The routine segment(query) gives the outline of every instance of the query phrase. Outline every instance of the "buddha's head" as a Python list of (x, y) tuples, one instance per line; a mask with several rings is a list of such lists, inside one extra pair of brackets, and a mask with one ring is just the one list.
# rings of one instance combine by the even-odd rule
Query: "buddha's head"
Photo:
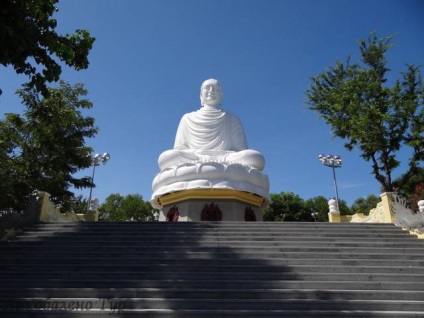
[(205, 107), (205, 105), (217, 108), (221, 105), (222, 101), (222, 91), (221, 86), (218, 80), (214, 79), (208, 79), (202, 83), (200, 91), (200, 95), (201, 105)]

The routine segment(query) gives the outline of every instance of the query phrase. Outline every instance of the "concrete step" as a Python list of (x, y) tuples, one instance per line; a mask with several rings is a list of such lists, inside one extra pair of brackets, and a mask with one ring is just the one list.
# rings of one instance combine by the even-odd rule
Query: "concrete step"
[(72, 308), (77, 303), (90, 303), (90, 309), (101, 309), (107, 307), (111, 309), (159, 309), (212, 310), (218, 308), (222, 310), (260, 310), (264, 308), (272, 310), (354, 310), (358, 308), (359, 303), (362, 310), (385, 311), (420, 311), (424, 305), (424, 301), (378, 300), (334, 300), (328, 299), (324, 300), (314, 299), (255, 299), (253, 302), (252, 299), (225, 299), (221, 298), (215, 299), (191, 299), (191, 300), (176, 298), (111, 298), (106, 300), (97, 298), (51, 298), (47, 300), (44, 298), (30, 297), (32, 298), (16, 298), (12, 300), (9, 298), (0, 298), (0, 308), (36, 309), (38, 306), (46, 309), (54, 307), (63, 308)]
[(39, 280), (43, 278), (48, 279), (52, 278), (63, 279), (85, 279), (87, 282), (99, 280), (106, 277), (110, 280), (181, 280), (187, 281), (194, 280), (205, 281), (205, 285), (210, 280), (240, 281), (244, 280), (273, 281), (273, 280), (288, 281), (296, 280), (303, 281), (320, 281), (337, 280), (342, 284), (343, 282), (360, 281), (413, 282), (420, 282), (424, 285), (424, 274), (414, 274), (382, 273), (347, 273), (293, 272), (282, 272), (278, 273), (266, 272), (250, 272), (234, 273), (212, 272), (178, 272), (170, 270), (169, 272), (142, 272), (138, 273), (133, 271), (111, 272), (98, 272), (76, 271), (70, 272), (32, 271), (28, 272), (18, 271), (9, 271), (0, 273), (0, 280), (7, 280), (10, 276), (17, 277), (15, 280), (31, 279), (36, 274)]
[(60, 227), (28, 228), (26, 233), (33, 234), (38, 232), (42, 235), (52, 233), (72, 234), (73, 233), (92, 233), (98, 235), (112, 235), (129, 233), (141, 236), (148, 235), (159, 236), (172, 234), (177, 236), (186, 234), (195, 235), (211, 235), (219, 233), (221, 235), (244, 235), (252, 233), (259, 235), (263, 235), (268, 233), (274, 235), (292, 235), (298, 233), (299, 236), (308, 235), (315, 233), (328, 235), (341, 234), (351, 235), (357, 233), (362, 233), (365, 235), (380, 234), (407, 235), (407, 232), (400, 229), (392, 225), (389, 227), (376, 227), (372, 228), (360, 227), (312, 227), (306, 228), (308, 232), (299, 233), (301, 229), (306, 229), (303, 227), (294, 226), (285, 228), (283, 227), (269, 228), (224, 228), (220, 229), (216, 228), (190, 228), (182, 229), (163, 226), (145, 228), (145, 227), (138, 225), (131, 226), (119, 228), (120, 227)]
[(1, 280), (1, 288), (8, 288), (91, 288), (95, 289), (104, 288), (178, 288), (186, 289), (190, 288), (227, 289), (306, 289), (335, 290), (343, 289), (352, 290), (372, 290), (423, 291), (423, 282), (419, 281), (366, 281), (356, 280), (352, 281), (324, 280), (281, 280), (277, 279), (267, 280), (232, 280), (226, 281), (222, 279), (206, 279), (200, 278), (187, 280), (181, 279), (112, 279), (103, 277), (98, 279), (66, 278), (42, 277), (38, 277), (24, 278), (20, 279), (16, 277)]
[(321, 229), (331, 230), (334, 229), (346, 229), (350, 230), (365, 229), (380, 229), (399, 230), (393, 224), (353, 223), (349, 224), (345, 223), (305, 222), (260, 222), (247, 224), (238, 222), (224, 222), (220, 223), (202, 222), (190, 222), (190, 224), (184, 224), (177, 222), (174, 224), (162, 222), (100, 222), (86, 222), (78, 224), (74, 224), (56, 223), (53, 222), (49, 223), (40, 223), (32, 225), (27, 229), (90, 229), (99, 230), (111, 228), (115, 231), (126, 229), (131, 230), (137, 228), (142, 228), (147, 230), (151, 230), (159, 228), (175, 232), (180, 231), (185, 231), (190, 230), (191, 232), (196, 231), (213, 230), (220, 231), (231, 230), (232, 232), (243, 231), (251, 229), (264, 230), (289, 230), (295, 228), (301, 228), (310, 230)]
[(373, 318), (379, 317), (384, 318), (393, 318), (424, 317), (424, 314), (420, 311), (378, 311), (356, 310), (327, 310), (323, 311), (317, 310), (269, 310), (265, 309), (259, 310), (223, 310), (219, 309), (205, 310), (189, 310), (159, 309), (106, 309), (78, 310), (39, 310), (35, 311), (31, 310), (18, 311), (14, 309), (2, 310), (7, 317), (20, 318), (34, 317), (51, 318), (62, 317), (95, 318), (100, 318), (112, 316), (125, 317), (164, 318), (242, 318), (255, 318), (260, 317), (264, 318), (273, 317), (284, 317), (288, 318), (293, 317), (350, 317)]
[[(396, 227), (392, 228), (377, 228), (373, 229), (359, 228), (350, 229), (344, 228), (334, 228), (324, 229), (312, 228), (303, 233), (298, 233), (302, 228), (258, 229), (241, 229), (237, 230), (227, 229), (222, 230), (210, 229), (193, 230), (189, 229), (184, 230), (161, 228), (148, 229), (141, 227), (136, 227), (127, 229), (102, 228), (100, 229), (94, 228), (67, 228), (37, 229), (26, 229), (24, 235), (28, 236), (32, 235), (49, 236), (53, 234), (61, 236), (67, 236), (72, 237), (77, 235), (94, 236), (117, 236), (156, 237), (168, 236), (183, 237), (187, 235), (199, 237), (202, 236), (213, 236), (218, 235), (222, 237), (239, 236), (241, 237), (254, 235), (255, 236), (273, 236), (277, 237), (292, 236), (304, 237), (315, 235), (326, 237), (341, 236), (339, 237), (361, 234), (367, 237), (378, 236), (392, 236), (405, 237), (409, 236), (408, 232)], [(361, 237), (356, 238), (361, 239)]]
[[(347, 224), (313, 223), (290, 223), (284, 224), (272, 223), (241, 224), (242, 223), (220, 224), (192, 223), (187, 225), (175, 224), (153, 223), (147, 225), (143, 223), (130, 222), (119, 224), (120, 223), (97, 222), (100, 224), (92, 224), (84, 222), (84, 224), (63, 224), (57, 223), (36, 225), (28, 229), (29, 231), (62, 232), (76, 232), (109, 233), (113, 234), (125, 232), (143, 235), (143, 234), (158, 233), (159, 229), (161, 234), (172, 233), (176, 235), (180, 234), (189, 233), (193, 235), (200, 234), (217, 233), (224, 234), (240, 234), (252, 232), (260, 234), (272, 233), (276, 234), (297, 233), (300, 237), (304, 234), (326, 232), (330, 234), (334, 232), (347, 234), (361, 232), (365, 235), (382, 232), (398, 234), (401, 233), (408, 233), (390, 224)], [(301, 229), (305, 231), (298, 231)]]
[[(142, 246), (157, 246), (171, 248), (179, 248), (214, 246), (228, 246), (232, 247), (243, 246), (262, 246), (265, 244), (271, 247), (278, 246), (282, 247), (289, 246), (287, 247), (295, 246), (320, 247), (324, 246), (328, 248), (333, 247), (359, 247), (363, 248), (367, 247), (382, 248), (424, 248), (424, 244), (419, 240), (397, 240), (389, 239), (375, 240), (371, 242), (368, 240), (360, 241), (356, 240), (353, 242), (346, 239), (343, 241), (338, 240), (314, 238), (306, 239), (299, 239), (293, 238), (289, 240), (285, 239), (267, 238), (260, 238), (252, 237), (243, 239), (239, 238), (224, 239), (210, 238), (207, 239), (203, 238), (194, 242), (188, 238), (183, 240), (170, 238), (136, 240), (130, 237), (126, 238), (121, 237), (115, 238), (111, 237), (106, 239), (97, 238), (93, 239), (79, 237), (74, 239), (68, 238), (59, 238), (40, 240), (40, 237), (33, 236), (28, 238), (19, 237), (15, 242), (25, 241), (25, 247), (32, 247), (47, 246), (52, 247), (65, 245), (69, 247), (79, 246), (83, 245), (87, 247), (110, 246), (110, 247), (121, 246), (137, 247)], [(16, 247), (21, 246), (15, 243)]]
[(277, 267), (292, 266), (307, 266), (312, 265), (316, 266), (337, 267), (343, 266), (347, 269), (351, 267), (359, 267), (363, 266), (370, 267), (400, 267), (407, 271), (409, 267), (416, 267), (420, 268), (424, 267), (424, 260), (402, 259), (356, 258), (355, 259), (341, 258), (340, 255), (332, 255), (336, 258), (275, 258), (247, 259), (233, 258), (221, 259), (199, 258), (196, 259), (183, 257), (162, 259), (147, 258), (137, 254), (125, 254), (110, 256), (99, 254), (95, 254), (96, 257), (90, 254), (64, 254), (28, 253), (24, 254), (20, 253), (7, 253), (5, 254), (0, 254), (1, 264), (5, 266), (15, 266), (24, 265), (37, 266), (41, 265), (46, 266), (83, 265), (88, 267), (101, 265), (110, 266), (171, 266), (195, 266), (200, 267), (217, 265), (222, 266), (239, 266), (248, 264), (248, 266), (262, 266), (265, 264), (269, 267), (273, 266)]
[(121, 250), (112, 251), (108, 250), (101, 251), (91, 250), (79, 253), (75, 251), (72, 253), (68, 252), (65, 246), (61, 250), (43, 251), (26, 250), (9, 252), (0, 254), (0, 260), (25, 255), (30, 259), (49, 255), (50, 257), (65, 258), (69, 257), (73, 259), (79, 257), (86, 258), (91, 256), (93, 258), (101, 257), (114, 258), (120, 258), (131, 257), (147, 259), (156, 259), (158, 262), (171, 259), (177, 259), (196, 260), (200, 259), (207, 260), (212, 260), (221, 259), (225, 261), (236, 260), (252, 261), (266, 259), (285, 260), (302, 259), (309, 258), (310, 260), (326, 258), (326, 259), (375, 260), (400, 260), (404, 261), (411, 260), (420, 261), (424, 260), (424, 255), (420, 250), (420, 253), (398, 253), (376, 252), (371, 251), (367, 252), (359, 252), (351, 253), (341, 250), (311, 253), (311, 251), (277, 251), (267, 252), (259, 249), (256, 251), (213, 250), (203, 251), (156, 251), (146, 252), (134, 250), (122, 252)]
[[(196, 243), (207, 242), (232, 242), (230, 241), (239, 242), (247, 241), (258, 242), (309, 242), (336, 243), (347, 244), (345, 243), (370, 245), (374, 240), (376, 244), (385, 243), (393, 243), (394, 240), (404, 243), (423, 245), (421, 241), (416, 242), (415, 237), (409, 234), (399, 233), (394, 234), (386, 233), (364, 236), (360, 232), (349, 235), (341, 233), (328, 234), (324, 235), (318, 233), (300, 236), (291, 234), (281, 235), (260, 235), (253, 233), (247, 233), (243, 235), (211, 235), (207, 234), (195, 236), (186, 234), (178, 235), (140, 235), (127, 233), (111, 235), (97, 235), (94, 233), (74, 233), (70, 234), (56, 233), (43, 234), (31, 233), (23, 234), (13, 239), (9, 239), (9, 243), (46, 241), (59, 242), (69, 241), (84, 242), (94, 242), (105, 241), (110, 242), (117, 241), (140, 242), (140, 243), (147, 242), (158, 243), (165, 242), (188, 243), (192, 243), (194, 238)], [(1, 243), (0, 247), (7, 244)]]
[(13, 297), (22, 298), (36, 297), (41, 298), (75, 298), (75, 297), (88, 298), (166, 298), (178, 296), (183, 299), (207, 299), (211, 298), (236, 299), (299, 299), (366, 300), (370, 299), (379, 300), (424, 301), (424, 291), (370, 290), (329, 290), (307, 289), (211, 289), (200, 288), (198, 289), (171, 288), (167, 289), (163, 288), (100, 288), (96, 289), (88, 288), (4, 288), (0, 287), (0, 298), (9, 298)]
[[(46, 240), (37, 242), (22, 242), (22, 244), (15, 244), (8, 248), (17, 251), (31, 247), (37, 248), (38, 251), (60, 249), (65, 246), (69, 252), (87, 251), (96, 250), (100, 251), (105, 250), (120, 250), (124, 252), (133, 250), (142, 251), (153, 251), (159, 248), (163, 251), (172, 251), (185, 250), (189, 249), (193, 251), (199, 250), (200, 251), (206, 248), (209, 250), (215, 250), (227, 248), (233, 248), (241, 251), (246, 250), (279, 251), (292, 251), (301, 250), (314, 252), (315, 251), (323, 252), (326, 251), (358, 251), (369, 250), (371, 247), (383, 251), (398, 253), (404, 251), (410, 253), (419, 252), (424, 252), (424, 246), (421, 242), (417, 243), (407, 244), (400, 242), (397, 245), (396, 242), (381, 244), (376, 243), (372, 246), (360, 244), (338, 243), (334, 242), (325, 244), (286, 242), (282, 241), (280, 242), (264, 241), (260, 242), (248, 241), (211, 241), (207, 244), (190, 242), (178, 244), (177, 242), (169, 243), (165, 241), (151, 242), (145, 242), (145, 244), (126, 244), (124, 240), (119, 244), (105, 241), (101, 242), (70, 241), (60, 242), (50, 242)], [(6, 251), (7, 247), (1, 250)]]
[(222, 273), (226, 274), (253, 273), (265, 272), (274, 274), (291, 272), (298, 273), (345, 273), (350, 274), (354, 273), (361, 274), (367, 273), (414, 274), (418, 276), (424, 275), (423, 266), (386, 266), (379, 264), (372, 266), (356, 265), (358, 266), (331, 265), (333, 266), (312, 264), (308, 265), (302, 264), (287, 266), (271, 266), (268, 264), (218, 264), (166, 264), (162, 263), (146, 264), (123, 263), (119, 264), (102, 263), (94, 264), (73, 264), (68, 262), (64, 263), (59, 266), (50, 264), (35, 264), (32, 262), (28, 264), (15, 264), (5, 265), (4, 263), (0, 264), (0, 272), (5, 273), (40, 273), (44, 272), (51, 273), (64, 273), (73, 272), (100, 273), (104, 272), (115, 273), (132, 272), (139, 273), (141, 272), (158, 274), (171, 272), (180, 273), (188, 272), (193, 273)]
[[(424, 242), (389, 224), (274, 223), (258, 222), (196, 223), (77, 222), (37, 224), (16, 239), (0, 243), (0, 317), (103, 317), (115, 314), (120, 317), (283, 317), (424, 317)], [(55, 308), (44, 306), (33, 309), (34, 305), (48, 302), (57, 304)], [(75, 304), (90, 305), (90, 310), (72, 308)]]
[(136, 222), (118, 221), (116, 222), (83, 222), (79, 223), (63, 222), (40, 222), (32, 226), (35, 227), (93, 227), (97, 228), (104, 227), (109, 227), (118, 228), (123, 227), (142, 226), (150, 228), (155, 227), (190, 228), (265, 228), (281, 228), (299, 226), (303, 228), (314, 227), (346, 227), (350, 228), (355, 227), (377, 228), (385, 227), (392, 228), (394, 224), (382, 223), (338, 223), (316, 222), (239, 222), (235, 221), (225, 222), (176, 222), (172, 223), (158, 222)]

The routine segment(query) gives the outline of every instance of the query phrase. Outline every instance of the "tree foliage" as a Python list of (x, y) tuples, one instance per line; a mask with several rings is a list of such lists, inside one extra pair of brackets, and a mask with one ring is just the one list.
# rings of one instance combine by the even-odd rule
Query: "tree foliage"
[(292, 192), (282, 192), (279, 194), (271, 194), (271, 203), (264, 211), (264, 221), (298, 221), (303, 220), (305, 210), (303, 205), (304, 201), (300, 196)]
[(83, 214), (87, 212), (88, 206), (88, 199), (82, 195), (79, 195), (75, 197), (68, 203), (69, 208), (65, 210), (66, 209), (63, 210), (64, 212), (69, 211), (71, 211), (77, 214)]
[[(401, 182), (406, 175), (402, 175), (394, 181), (395, 188), (402, 197), (406, 198), (409, 205), (414, 211), (418, 211), (418, 201), (419, 201), (424, 199), (424, 168), (419, 167), (414, 175), (405, 182)], [(398, 183), (404, 184), (401, 188), (398, 188)]]
[(30, 79), (29, 86), (36, 89), (44, 95), (48, 94), (47, 82), (58, 81), (61, 73), (60, 61), (77, 70), (88, 68), (88, 55), (95, 39), (85, 30), (76, 30), (74, 34), (60, 35), (56, 33), (57, 20), (53, 18), (53, 14), (59, 10), (55, 5), (59, 0), (1, 0), (0, 5), (0, 64), (13, 67), (17, 73), (28, 75)]
[(338, 61), (335, 66), (312, 78), (312, 83), (306, 93), (310, 109), (318, 112), (321, 116), (331, 127), (334, 135), (346, 140), (345, 146), (349, 151), (356, 147), (361, 151), (361, 156), (372, 164), (372, 172), (384, 191), (393, 191), (392, 171), (401, 164), (396, 153), (403, 147), (409, 147), (412, 151), (404, 178), (399, 184), (400, 188), (414, 174), (424, 158), (424, 111), (423, 107), (424, 97), (424, 87), (419, 66), (407, 65), (406, 71), (401, 74), (401, 79), (395, 81), (390, 88), (387, 79), (388, 70), (386, 55), (387, 51), (391, 46), (392, 36), (378, 39), (375, 33), (371, 33), (367, 40), (360, 40), (359, 45), (361, 62), (351, 64), (349, 59), (344, 63)]
[(90, 117), (84, 117), (80, 110), (92, 108), (92, 103), (83, 97), (88, 94), (82, 84), (70, 85), (61, 81), (59, 88), (50, 88), (48, 97), (42, 98), (35, 89), (25, 84), (23, 89), (18, 90), (18, 94), (27, 108), (23, 115), (8, 113), (0, 123), (0, 175), (0, 208), (19, 207), (24, 197), (36, 189), (45, 191), (51, 194), (52, 201), (58, 204), (62, 204), (71, 200), (73, 194), (69, 189), (70, 187), (81, 188), (93, 185), (89, 178), (77, 178), (73, 176), (77, 171), (91, 166), (90, 152), (93, 150), (85, 145), (86, 138), (93, 138), (96, 134), (98, 129), (94, 125), (94, 119)]
[[(264, 209), (263, 214), (264, 221), (284, 221), (307, 222), (311, 222), (315, 221), (320, 222), (328, 222), (328, 216), (329, 210), (328, 201), (325, 197), (321, 196), (314, 197), (306, 200), (300, 197), (299, 195), (292, 192), (282, 192), (279, 194), (271, 194), (271, 202), (269, 206)], [(339, 200), (339, 207), (341, 215), (345, 215), (354, 214), (348, 206), (345, 200)]]
[(318, 196), (305, 200), (304, 203), (305, 209), (312, 215), (314, 220), (320, 222), (328, 222), (328, 214), (329, 212), (328, 199), (322, 196)]
[(125, 197), (119, 194), (111, 194), (106, 198), (105, 202), (101, 205), (99, 209), (100, 213), (100, 219), (106, 221), (152, 221), (154, 218), (154, 211), (149, 202), (143, 200), (142, 196), (138, 194), (130, 194), (125, 196)]
[[(311, 214), (317, 211), (310, 209), (305, 206), (305, 201), (299, 195), (292, 192), (282, 192), (279, 194), (271, 194), (271, 202), (269, 206), (265, 208), (263, 213), (264, 221), (313, 221), (315, 217)], [(327, 206), (327, 214), (328, 212), (328, 204)]]
[(372, 194), (365, 197), (367, 198), (361, 197), (357, 198), (354, 202), (351, 207), (352, 213), (361, 213), (368, 214), (370, 210), (376, 207), (377, 203), (381, 201), (380, 198), (373, 194)]

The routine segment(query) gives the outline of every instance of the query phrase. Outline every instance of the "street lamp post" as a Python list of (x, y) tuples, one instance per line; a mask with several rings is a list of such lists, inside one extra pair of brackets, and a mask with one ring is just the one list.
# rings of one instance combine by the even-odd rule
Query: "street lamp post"
[(337, 207), (337, 211), (340, 212), (339, 207), (339, 202), (337, 184), (336, 179), (335, 168), (341, 168), (342, 164), (342, 160), (340, 156), (336, 155), (337, 156), (329, 155), (324, 155), (320, 154), (318, 158), (321, 162), (324, 165), (332, 168), (333, 173), (334, 185), (335, 190)]
[[(110, 159), (110, 155), (107, 153), (102, 154), (104, 155), (97, 154), (93, 157), (91, 159), (93, 167), (93, 170), (91, 180), (92, 185), (94, 181), (95, 170), (96, 166), (103, 165), (105, 165)], [(90, 207), (92, 195), (93, 185), (90, 186), (90, 191), (89, 196), (87, 210), (90, 210)]]

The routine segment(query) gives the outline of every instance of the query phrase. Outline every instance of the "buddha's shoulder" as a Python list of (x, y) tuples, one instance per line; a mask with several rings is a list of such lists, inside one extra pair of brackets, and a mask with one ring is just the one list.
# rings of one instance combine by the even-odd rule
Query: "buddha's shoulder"
[(219, 109), (221, 110), (212, 113), (208, 113), (201, 110), (198, 110), (187, 113), (182, 116), (182, 120), (189, 120), (191, 121), (196, 120), (200, 120), (205, 118), (209, 118), (224, 119), (234, 121), (239, 121), (239, 117), (233, 113), (225, 110)]
[(240, 121), (239, 117), (234, 113), (230, 112), (226, 111), (228, 112), (224, 112), (226, 113), (226, 117), (231, 120), (238, 122)]

